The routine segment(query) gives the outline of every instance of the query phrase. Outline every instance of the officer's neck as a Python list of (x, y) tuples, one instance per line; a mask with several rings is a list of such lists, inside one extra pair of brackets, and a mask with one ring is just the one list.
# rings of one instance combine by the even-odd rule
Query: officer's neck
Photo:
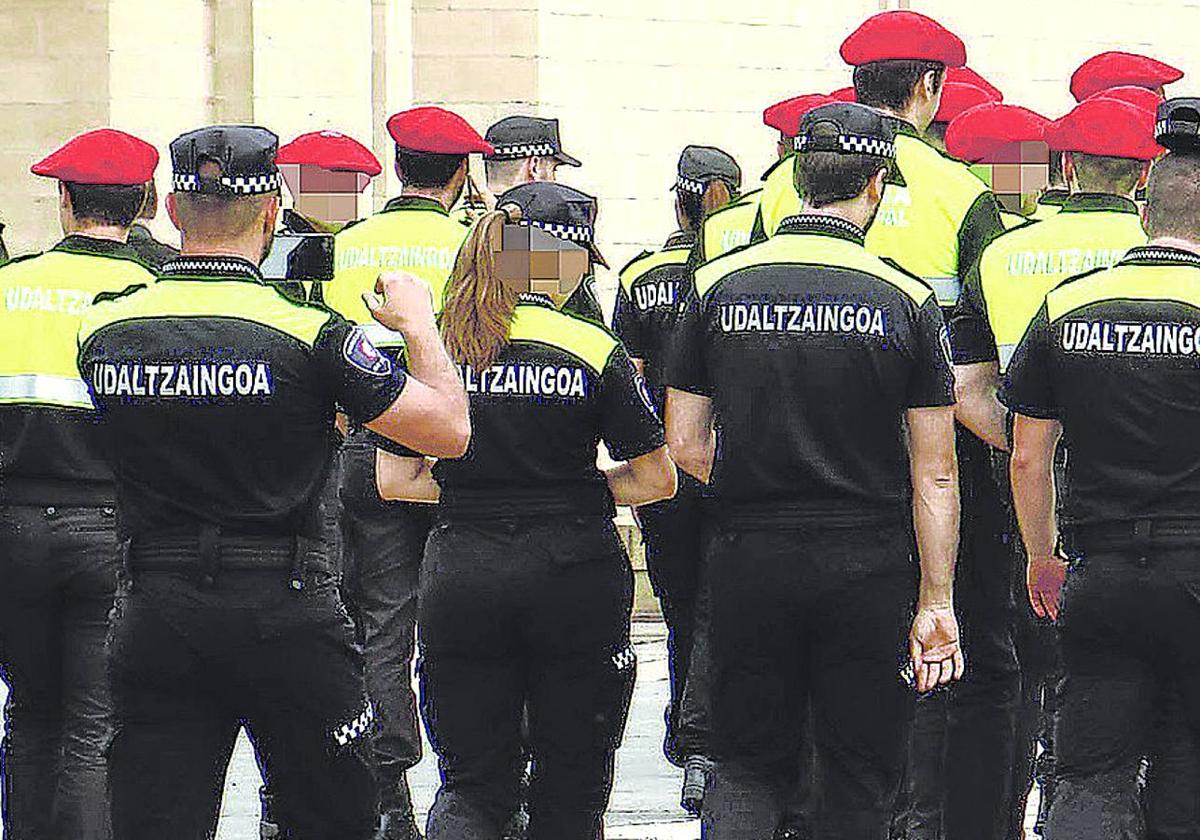
[(923, 114), (914, 98), (907, 107), (900, 109), (877, 105), (876, 110), (908, 123), (923, 135), (932, 121), (929, 114)]
[(453, 206), (455, 199), (453, 193), (453, 188), (421, 187), (404, 185), (401, 194), (401, 198), (424, 198), (432, 200), (438, 203), (447, 211)]
[(262, 260), (264, 252), (264, 243), (261, 235), (237, 239), (220, 239), (189, 236), (185, 231), (182, 235), (180, 254), (186, 257), (239, 257), (257, 266)]
[(838, 202), (817, 208), (804, 203), (802, 212), (807, 215), (827, 216), (850, 222), (862, 230), (866, 229), (870, 222), (873, 214), (873, 209), (865, 200), (855, 199), (850, 201)]
[(64, 220), (63, 227), (64, 234), (68, 236), (81, 236), (96, 239), (126, 243), (128, 238), (129, 228), (124, 226), (98, 224), (70, 217)]
[(1152, 238), (1147, 245), (1151, 246), (1176, 249), (1189, 252), (1200, 256), (1200, 241), (1168, 236)]

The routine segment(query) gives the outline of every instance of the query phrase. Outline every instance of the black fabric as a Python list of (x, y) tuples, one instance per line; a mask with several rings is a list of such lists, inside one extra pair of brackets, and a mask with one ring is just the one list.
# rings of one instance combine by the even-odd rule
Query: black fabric
[[(371, 372), (350, 360), (359, 345), (370, 347), (358, 329), (331, 311), (312, 348), (268, 322), (213, 316), (178, 317), (140, 313), (138, 317), (102, 326), (81, 348), (80, 369), (90, 380), (120, 490), (121, 527), (126, 534), (210, 524), (245, 533), (316, 534), (319, 498), (331, 461), (331, 431), (336, 405), (358, 422), (373, 420), (398, 397), (407, 378), (399, 369)], [(266, 389), (196, 397), (152, 393), (150, 366), (170, 366), (181, 372), (195, 364), (212, 366), (213, 360), (266, 369)], [(156, 288), (167, 301), (186, 298), (191, 282), (205, 282), (205, 275), (182, 277), (168, 273), (181, 262), (170, 264)], [(131, 372), (126, 384), (144, 375), (145, 395), (97, 384), (103, 369)], [(277, 299), (280, 293), (244, 276), (242, 295)]]
[[(596, 446), (602, 439), (615, 460), (626, 460), (650, 453), (664, 444), (663, 428), (623, 347), (616, 340), (601, 372), (568, 350), (574, 331), (589, 331), (595, 336), (596, 326), (580, 324), (572, 316), (555, 313), (545, 334), (508, 342), (488, 371), (463, 370), (471, 409), (473, 433), (467, 453), (459, 459), (439, 461), (432, 469), (442, 489), (441, 506), (449, 515), (502, 516), (528, 513), (613, 515), (614, 505), (606, 480), (596, 465)], [(554, 380), (549, 393), (539, 384), (548, 377)], [(543, 304), (527, 302), (518, 305), (518, 314), (523, 307), (539, 307)], [(522, 374), (534, 372), (537, 384)]]
[(963, 220), (958, 233), (958, 277), (963, 281), (971, 269), (976, 266), (985, 248), (993, 240), (1005, 232), (1006, 228), (1000, 215), (1000, 208), (994, 193), (985, 190), (975, 201), (969, 209)]
[(716, 777), (705, 798), (703, 819), (706, 836), (755, 840), (771, 836), (793, 797), (804, 722), (811, 708), (817, 760), (814, 824), (818, 837), (886, 838), (903, 764), (913, 694), (900, 675), (906, 659), (906, 639), (916, 593), (916, 577), (905, 529), (817, 528), (753, 530), (730, 529), (714, 540), (707, 569), (711, 591), (711, 648), (714, 667), (712, 753), (717, 762)]
[(136, 223), (130, 227), (127, 242), (130, 248), (137, 256), (139, 260), (152, 268), (157, 269), (179, 256), (179, 250), (155, 239), (149, 229), (140, 223)]
[(633, 275), (628, 291), (623, 283), (619, 285), (612, 329), (622, 340), (630, 356), (645, 361), (644, 376), (660, 408), (665, 384), (665, 371), (670, 340), (681, 300), (687, 258), (696, 237), (675, 235), (669, 240), (664, 250), (678, 252), (679, 260), (638, 273), (636, 262), (625, 269)]
[[(720, 439), (711, 482), (716, 496), (732, 507), (760, 517), (856, 517), (869, 510), (887, 516), (904, 515), (910, 494), (908, 455), (901, 428), (907, 408), (953, 404), (953, 382), (944, 324), (932, 293), (920, 304), (898, 287), (858, 269), (828, 264), (825, 228), (813, 227), (806, 233), (782, 231), (770, 246), (780, 251), (787, 242), (788, 261), (769, 262), (735, 270), (702, 296), (688, 299), (673, 340), (666, 381), (670, 387), (711, 396)], [(800, 315), (850, 311), (853, 329), (791, 329), (804, 324)]]
[(117, 582), (115, 517), (112, 508), (0, 506), (0, 673), (8, 688), (0, 766), (4, 797), (4, 836), (29, 840), (109, 840), (105, 751), (111, 732), (111, 701), (104, 667), (107, 620)]
[(283, 573), (223, 571), (208, 588), (180, 573), (141, 572), (119, 594), (114, 612), (109, 665), (115, 705), (116, 732), (109, 756), (114, 834), (123, 840), (157, 840), (170, 836), (205, 837), (215, 829), (226, 768), (242, 721), (252, 729), (281, 823), (305, 838), (366, 840), (372, 836), (376, 821), (377, 789), (370, 762), (370, 711), (352, 625), (341, 604), (331, 578), (311, 576), (302, 591), (291, 590)]
[(951, 340), (954, 364), (965, 365), (989, 362), (997, 362), (999, 358), (997, 344), (988, 314), (987, 302), (983, 292), (979, 261), (975, 262), (966, 273), (959, 299), (947, 319)]
[(633, 575), (613, 523), (605, 517), (561, 517), (550, 522), (541, 518), (485, 522), (441, 522), (431, 533), (423, 567), (420, 598), (422, 710), (432, 745), (439, 755), (443, 781), (429, 816), (428, 840), (494, 840), (516, 808), (523, 753), (522, 714), (528, 708), (528, 748), (535, 766), (529, 794), (529, 840), (594, 840), (600, 830), (612, 783), (615, 752), (622, 736), (634, 683), (635, 661), (628, 637)]

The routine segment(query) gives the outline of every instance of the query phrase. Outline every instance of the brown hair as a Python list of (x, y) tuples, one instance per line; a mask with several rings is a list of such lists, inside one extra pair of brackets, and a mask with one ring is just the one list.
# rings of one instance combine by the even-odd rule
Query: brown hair
[(509, 219), (504, 211), (492, 211), (481, 217), (475, 225), (460, 250), (447, 285), (441, 319), (441, 328), (445, 345), (452, 359), (459, 363), (470, 365), (477, 373), (490, 367), (508, 342), (510, 324), (518, 299), (518, 293), (500, 279), (496, 270), (496, 254), (501, 248), (503, 226)]

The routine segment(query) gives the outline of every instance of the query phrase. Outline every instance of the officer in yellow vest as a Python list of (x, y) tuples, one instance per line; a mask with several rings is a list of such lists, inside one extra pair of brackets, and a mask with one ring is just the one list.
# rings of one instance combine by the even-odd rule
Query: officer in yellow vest
[(102, 454), (90, 394), (75, 365), (80, 317), (98, 293), (118, 291), (154, 279), (126, 242), (159, 158), (154, 147), (126, 133), (103, 128), (77, 137), (31, 168), (35, 174), (59, 179), (59, 210), (65, 238), (44, 254), (16, 259), (0, 269), (0, 290), (5, 308), (0, 340), (0, 582), (0, 670), (9, 688), (3, 749), (4, 835), (14, 838), (104, 840), (109, 836), (104, 750), (111, 732), (111, 704), (105, 667), (105, 636), (117, 575), (114, 477)]
[[(375, 740), (386, 839), (418, 837), (405, 773), (422, 757), (416, 703), (411, 687), (411, 664), (414, 648), (416, 593), (421, 558), (432, 515), (428, 506), (380, 500), (375, 488), (376, 445), (388, 448), (387, 442), (367, 430), (352, 430), (342, 453), (344, 595), (363, 633), (368, 688), (377, 705), (380, 730)], [(400, 353), (403, 339), (374, 322), (360, 295), (373, 289), (380, 271), (401, 270), (415, 274), (431, 286), (435, 310), (440, 312), (445, 284), (468, 229), (451, 218), (448, 212), (464, 190), (469, 154), (492, 152), (492, 147), (459, 116), (437, 107), (420, 107), (391, 116), (387, 127), (396, 145), (396, 172), (403, 185), (401, 196), (389, 200), (381, 212), (336, 234), (334, 279), (324, 286), (325, 304), (357, 324), (385, 352)]]

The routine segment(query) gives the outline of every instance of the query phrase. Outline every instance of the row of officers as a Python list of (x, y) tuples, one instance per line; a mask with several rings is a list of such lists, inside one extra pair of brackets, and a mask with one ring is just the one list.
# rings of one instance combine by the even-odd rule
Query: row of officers
[[(32, 168), (59, 181), (63, 241), (0, 268), (5, 303), (0, 345), (0, 660), (9, 690), (3, 764), (5, 834), (14, 839), (212, 837), (236, 732), (249, 732), (263, 773), (263, 835), (298, 838), (418, 838), (405, 772), (420, 759), (422, 716), (443, 776), (425, 831), (429, 838), (599, 838), (637, 667), (629, 635), (632, 575), (612, 520), (616, 504), (638, 509), (652, 582), (668, 623), (671, 688), (663, 750), (684, 772), (684, 800), (709, 838), (1017, 838), (1039, 750), (1047, 838), (1199, 838), (1200, 614), (1200, 444), (1192, 432), (1200, 403), (1200, 100), (1161, 100), (1181, 72), (1150, 58), (1111, 52), (1086, 62), (1071, 80), (1079, 106), (1055, 122), (1011, 104), (967, 67), (964, 42), (932, 19), (904, 10), (869, 17), (842, 45), (854, 89), (779, 102), (764, 117), (780, 134), (780, 161), (750, 193), (727, 153), (693, 145), (681, 155), (675, 187), (678, 232), (622, 269), (612, 331), (604, 326), (594, 291), (596, 200), (552, 180), (567, 156), (553, 120), (509, 117), (481, 136), (449, 111), (417, 107), (389, 119), (402, 195), (360, 222), (356, 198), (382, 166), (367, 149), (337, 132), (315, 132), (284, 146), (258, 126), (207, 126), (173, 140), (167, 212), (183, 238), (179, 254), (132, 232), (153, 207), (154, 148), (107, 128), (77, 138)], [(280, 226), (291, 232), (336, 232), (331, 282), (267, 284), (259, 268)], [(469, 180), (469, 155), (485, 155), (487, 189)], [(420, 702), (409, 686), (418, 624)], [(281, 185), (295, 200), (279, 219)], [(602, 441), (615, 465), (596, 467)]]

